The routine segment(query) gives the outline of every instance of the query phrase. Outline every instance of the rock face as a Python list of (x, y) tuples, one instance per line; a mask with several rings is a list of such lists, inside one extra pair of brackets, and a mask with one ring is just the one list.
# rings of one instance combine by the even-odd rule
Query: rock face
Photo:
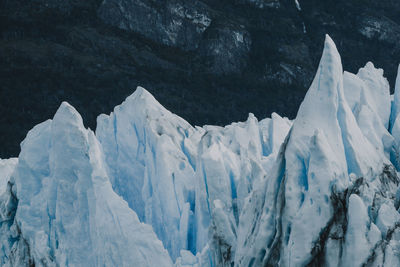
[(7, 1), (0, 1), (0, 140), (0, 156), (16, 156), (20, 150), (19, 145), (28, 129), (52, 115), (63, 100), (68, 100), (80, 111), (90, 127), (94, 128), (98, 112), (107, 112), (128, 96), (137, 84), (151, 89), (151, 93), (170, 110), (186, 118), (193, 124), (225, 124), (235, 120), (245, 120), (249, 111), (260, 117), (265, 117), (274, 112), (294, 118), (317, 67), (324, 37), (327, 32), (336, 40), (347, 70), (355, 73), (360, 66), (371, 60), (379, 67), (383, 68), (393, 90), (400, 53), (399, 2), (394, 0), (371, 1), (263, 0), (240, 0), (228, 1), (198, 0), (194, 1), (172, 0), (161, 1), (149, 0), (89, 0), (85, 1), (29, 0)]
[(197, 48), (203, 32), (211, 25), (211, 20), (208, 7), (200, 1), (190, 1), (172, 0), (164, 1), (142, 0), (105, 0), (99, 8), (98, 15), (104, 22), (122, 29), (141, 34), (155, 42), (170, 46), (178, 47), (184, 50), (193, 50)]
[(393, 21), (387, 18), (377, 18), (370, 16), (366, 16), (361, 20), (359, 28), (359, 32), (367, 38), (371, 40), (377, 40), (388, 43), (388, 44), (396, 46), (400, 40), (400, 29), (397, 24)]
[(266, 8), (278, 8), (281, 6), (279, 0), (236, 0), (238, 3), (249, 4), (261, 9)]
[(198, 58), (204, 65), (203, 71), (213, 74), (221, 75), (222, 74), (240, 74), (248, 66), (249, 54), (251, 47), (251, 38), (250, 34), (243, 25), (228, 23), (222, 24), (214, 23), (208, 30), (200, 44)]

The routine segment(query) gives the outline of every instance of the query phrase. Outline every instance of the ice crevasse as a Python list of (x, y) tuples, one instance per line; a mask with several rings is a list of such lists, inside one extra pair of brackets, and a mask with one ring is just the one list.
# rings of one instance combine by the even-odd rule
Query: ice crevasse
[(63, 102), (53, 118), (34, 127), (22, 143), (20, 157), (0, 161), (0, 266), (270, 266), (400, 266), (400, 196), (398, 171), (400, 164), (400, 74), (397, 80), (394, 97), (390, 95), (389, 85), (382, 72), (369, 62), (355, 74), (343, 71), (340, 56), (333, 41), (327, 36), (317, 74), (300, 107), (296, 118), (292, 121), (273, 113), (271, 117), (259, 121), (251, 113), (245, 122), (233, 123), (224, 127), (214, 126), (193, 127), (183, 119), (165, 109), (149, 92), (140, 87), (110, 114), (98, 116), (96, 132), (85, 128), (78, 112), (67, 103)]

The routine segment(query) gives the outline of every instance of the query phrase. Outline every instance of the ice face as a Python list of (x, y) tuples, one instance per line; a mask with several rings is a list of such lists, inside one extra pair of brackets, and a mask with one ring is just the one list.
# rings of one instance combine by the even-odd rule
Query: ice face
[[(290, 128), (291, 122), (275, 114), (268, 121), (260, 122), (251, 114), (246, 122), (232, 124), (225, 127), (206, 126), (203, 128), (193, 127), (185, 121), (165, 109), (144, 89), (139, 87), (124, 103), (114, 109), (113, 114), (99, 116), (96, 134), (104, 150), (109, 171), (114, 190), (119, 193), (138, 214), (142, 214), (141, 221), (151, 224), (174, 260), (178, 257), (182, 249), (194, 253), (202, 251), (209, 242), (209, 230), (211, 225), (217, 235), (227, 242), (227, 249), (232, 250), (236, 240), (236, 228), (243, 203), (252, 188), (253, 181), (264, 174), (264, 166), (270, 165), (279, 147)], [(214, 255), (223, 259), (222, 255)]]
[(62, 104), (53, 118), (34, 127), (22, 143), (19, 159), (0, 160), (0, 264), (6, 266), (159, 266), (263, 266), (267, 265), (298, 266), (310, 265), (319, 266), (395, 266), (399, 265), (400, 235), (400, 181), (395, 168), (400, 166), (400, 121), (398, 111), (399, 77), (392, 105), (388, 84), (381, 71), (369, 63), (355, 75), (342, 70), (341, 58), (332, 39), (326, 35), (324, 51), (314, 80), (293, 122), (275, 113), (260, 121), (251, 113), (246, 121), (228, 125), (195, 127), (167, 110), (147, 91), (140, 87), (110, 114), (98, 116), (96, 134), (84, 127), (79, 113), (67, 103)]
[(68, 103), (63, 103), (58, 110), (53, 119), (40, 124), (30, 131), (22, 146), (18, 163), (13, 174), (13, 189), (18, 200), (13, 226), (19, 229), (20, 237), (13, 246), (17, 247), (23, 244), (29, 252), (26, 261), (46, 266), (95, 266), (102, 265), (129, 266), (133, 264), (137, 266), (173, 266), (170, 257), (150, 227), (141, 223), (133, 210), (113, 191), (107, 175), (100, 145), (92, 132), (84, 128), (80, 115)]
[(399, 117), (400, 107), (400, 64), (399, 66), (398, 73), (395, 86), (394, 98), (392, 107), (391, 120), (391, 133), (394, 139), (393, 150), (392, 148), (391, 155), (391, 159), (393, 163), (398, 170), (400, 170), (400, 121)]
[(389, 124), (390, 114), (391, 110), (390, 99), (390, 95), (389, 84), (386, 78), (383, 77), (383, 69), (376, 69), (372, 63), (368, 62), (364, 68), (362, 68), (358, 71), (357, 76), (364, 82), (365, 86), (365, 90), (364, 90), (367, 100), (370, 104), (372, 109), (378, 116), (383, 123), (386, 129), (388, 128)]
[(105, 152), (107, 165), (114, 190), (126, 200), (131, 208), (137, 212), (141, 221), (151, 225), (174, 259), (179, 255), (181, 249), (193, 250), (194, 234), (193, 224), (195, 171), (196, 167), (196, 148), (201, 135), (201, 131), (192, 127), (189, 123), (168, 111), (157, 102), (151, 94), (139, 86), (135, 93), (127, 98), (125, 102), (115, 108), (113, 114), (99, 116), (96, 134)]
[[(391, 106), (388, 97), (389, 91), (381, 72), (369, 64), (358, 73), (360, 77), (348, 73), (343, 76), (340, 57), (332, 40), (327, 36), (324, 51), (317, 74), (299, 110), (298, 115), (289, 134), (275, 165), (275, 169), (262, 185), (261, 190), (254, 190), (251, 194), (243, 215), (243, 228), (239, 230), (238, 244), (235, 261), (236, 266), (252, 266), (280, 264), (284, 266), (302, 266), (310, 264), (337, 266), (358, 266), (369, 260), (378, 265), (380, 259), (370, 259), (371, 251), (378, 249), (377, 241), (381, 239), (378, 228), (374, 224), (376, 214), (368, 214), (366, 210), (379, 210), (382, 201), (394, 200), (399, 180), (389, 160), (389, 152), (393, 139), (387, 131), (388, 112), (379, 105)], [(374, 114), (372, 122), (362, 114), (362, 107)], [(358, 252), (357, 259), (353, 258), (355, 246)], [(379, 92), (371, 92), (376, 85)], [(357, 191), (357, 195), (349, 195)]]
[(400, 112), (400, 66), (399, 64), (398, 72), (395, 84), (394, 98), (392, 108), (390, 120), (391, 124), (391, 126), (392, 128), (395, 123), (395, 121), (398, 116)]
[(12, 159), (8, 159), (4, 160), (0, 159), (0, 195), (4, 194), (6, 192), (9, 179), (17, 163), (18, 163), (18, 159), (16, 158), (10, 158)]
[(9, 263), (10, 255), (12, 250), (13, 240), (15, 236), (11, 228), (12, 222), (11, 222), (15, 214), (16, 202), (10, 195), (10, 178), (19, 160), (14, 158), (12, 159), (4, 160), (0, 160), (0, 238), (0, 265), (4, 266)]

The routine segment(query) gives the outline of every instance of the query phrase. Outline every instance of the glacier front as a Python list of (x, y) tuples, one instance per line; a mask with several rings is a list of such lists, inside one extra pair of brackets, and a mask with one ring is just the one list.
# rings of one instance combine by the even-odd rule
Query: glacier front
[(390, 87), (382, 71), (369, 62), (355, 74), (343, 71), (340, 56), (332, 39), (326, 35), (324, 50), (316, 75), (294, 120), (283, 118), (275, 113), (260, 121), (251, 113), (245, 122), (233, 123), (224, 127), (214, 126), (193, 127), (183, 119), (165, 109), (148, 91), (140, 87), (108, 115), (103, 114), (98, 117), (95, 132), (85, 128), (78, 112), (65, 101), (53, 118), (34, 127), (22, 143), (20, 157), (0, 161), (0, 266), (177, 266), (400, 266), (400, 179), (398, 173), (400, 163), (400, 74), (397, 80), (394, 97), (390, 95)]

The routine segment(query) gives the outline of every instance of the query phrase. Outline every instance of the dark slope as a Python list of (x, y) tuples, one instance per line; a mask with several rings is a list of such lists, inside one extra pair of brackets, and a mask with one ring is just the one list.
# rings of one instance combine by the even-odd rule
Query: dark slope
[(224, 124), (246, 118), (249, 111), (261, 118), (268, 116), (273, 111), (293, 118), (317, 67), (325, 33), (329, 33), (335, 40), (342, 55), (345, 70), (354, 72), (369, 60), (382, 67), (393, 87), (397, 65), (400, 61), (400, 2), (395, 0), (369, 1), (365, 0), (335, 1), (300, 0), (301, 12), (297, 9), (294, 0), (222, 0), (185, 1), (171, 0), (164, 1), (148, 0), (76, 0), (72, 1), (52, 0), (0, 0), (0, 144), (0, 157), (16, 156), (19, 152), (19, 143), (34, 125), (52, 116), (61, 102), (65, 100), (77, 107), (90, 127), (94, 129), (96, 116), (103, 112), (108, 113), (139, 85), (144, 86), (166, 107), (194, 124)]

